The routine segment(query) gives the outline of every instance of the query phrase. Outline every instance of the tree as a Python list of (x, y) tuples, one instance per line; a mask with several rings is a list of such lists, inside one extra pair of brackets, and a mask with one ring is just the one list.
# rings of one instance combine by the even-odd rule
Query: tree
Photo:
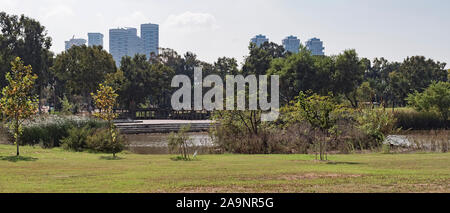
[(425, 90), (433, 81), (447, 81), (447, 77), (448, 73), (445, 69), (446, 64), (438, 61), (436, 62), (431, 59), (427, 59), (423, 56), (412, 56), (414, 57), (409, 57), (404, 60), (399, 69), (399, 73), (408, 81), (408, 93), (415, 91), (421, 92)]
[(303, 46), (297, 54), (291, 54), (283, 58), (279, 58), (273, 59), (267, 74), (272, 75), (279, 75), (281, 80), (280, 85), (280, 96), (285, 103), (288, 103), (293, 100), (301, 91), (306, 92), (307, 90), (311, 90), (315, 92), (327, 94), (331, 89), (332, 81), (331, 77), (334, 71), (334, 63), (328, 56), (320, 57), (312, 56), (310, 52), (305, 48)]
[(364, 72), (366, 67), (359, 59), (357, 54), (355, 50), (345, 50), (343, 53), (338, 55), (335, 60), (335, 65), (336, 69), (334, 77), (335, 87), (335, 91), (342, 93), (350, 102), (355, 109), (358, 105), (358, 102), (356, 90), (363, 81)]
[[(25, 64), (30, 64), (33, 68), (33, 73), (38, 76), (35, 86), (35, 93), (39, 95), (40, 99), (39, 106), (39, 111), (41, 110), (41, 106), (45, 96), (44, 90), (49, 84), (52, 77), (48, 67), (51, 67), (53, 62), (53, 54), (50, 50), (52, 40), (47, 34), (45, 27), (41, 25), (38, 21), (23, 15), (19, 16), (11, 15), (1, 12), (0, 15), (0, 29), (2, 29), (0, 33), (0, 76), (3, 78), (4, 74), (11, 69), (10, 62), (14, 60), (15, 57), (20, 57)], [(2, 87), (6, 85), (5, 79), (4, 79), (0, 79), (0, 84)]]
[(320, 160), (324, 160), (326, 151), (326, 146), (329, 141), (331, 133), (337, 133), (334, 131), (337, 121), (337, 116), (335, 116), (337, 112), (341, 107), (337, 104), (336, 104), (331, 96), (321, 96), (316, 94), (308, 95), (302, 92), (300, 92), (296, 102), (295, 107), (299, 110), (301, 117), (309, 123), (315, 130), (319, 130), (320, 133), (318, 141), (320, 157)]
[(407, 99), (408, 103), (415, 108), (420, 111), (427, 111), (434, 110), (438, 112), (443, 120), (444, 121), (448, 120), (450, 113), (450, 82), (433, 82), (424, 92), (420, 93), (417, 91), (414, 93), (409, 95)]
[(241, 72), (245, 75), (252, 75), (250, 74), (259, 75), (265, 75), (270, 66), (271, 61), (276, 58), (285, 57), (285, 51), (283, 47), (272, 42), (270, 43), (266, 42), (259, 47), (257, 47), (254, 43), (250, 43), (249, 48), (250, 53), (246, 58)]
[(172, 152), (176, 151), (180, 153), (183, 160), (189, 160), (188, 146), (191, 144), (189, 135), (187, 134), (191, 128), (190, 125), (185, 125), (183, 126), (182, 126), (178, 132), (178, 133), (171, 132), (168, 138), (168, 145), (170, 149)]
[(123, 150), (123, 146), (118, 139), (118, 132), (113, 122), (113, 121), (118, 115), (114, 111), (114, 106), (116, 105), (116, 101), (118, 96), (115, 92), (111, 86), (106, 86), (103, 84), (99, 84), (99, 88), (96, 94), (92, 93), (91, 94), (95, 103), (96, 107), (101, 111), (94, 113), (94, 116), (104, 120), (108, 122), (108, 128), (110, 136), (110, 141), (109, 145), (107, 149), (112, 152), (114, 159), (116, 156), (115, 154)]
[(2, 97), (0, 100), (0, 107), (3, 113), (6, 117), (8, 121), (8, 125), (13, 134), (15, 143), (17, 147), (17, 156), (19, 156), (19, 139), (23, 131), (22, 126), (23, 122), (36, 113), (38, 106), (38, 97), (32, 94), (33, 87), (37, 78), (37, 74), (32, 74), (32, 67), (29, 65), (25, 66), (20, 58), (18, 57), (11, 63), (12, 67), (11, 72), (8, 72), (5, 77), (8, 83), (8, 85), (2, 89)]
[(55, 88), (58, 88), (56, 96), (61, 98), (66, 94), (70, 100), (73, 100), (73, 96), (79, 96), (83, 97), (86, 107), (89, 112), (92, 110), (90, 94), (95, 91), (99, 83), (104, 82), (107, 74), (116, 72), (117, 69), (114, 61), (111, 55), (100, 46), (88, 47), (84, 45), (82, 46), (73, 46), (68, 50), (57, 55), (52, 71), (54, 72), (56, 77)]

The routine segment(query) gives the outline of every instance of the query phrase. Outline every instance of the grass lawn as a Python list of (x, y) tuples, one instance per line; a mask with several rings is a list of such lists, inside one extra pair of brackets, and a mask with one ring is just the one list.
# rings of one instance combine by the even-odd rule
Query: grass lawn
[(160, 192), (446, 192), (450, 192), (450, 153), (438, 154), (367, 154), (335, 155), (329, 156), (330, 162), (317, 162), (312, 155), (200, 155), (196, 161), (172, 161), (170, 155), (141, 155), (125, 153), (119, 154), (121, 160), (111, 160), (107, 154), (98, 154), (69, 152), (59, 149), (45, 149), (29, 147), (21, 147), (22, 158), (9, 157), (15, 155), (15, 145), (0, 145), (0, 192)]

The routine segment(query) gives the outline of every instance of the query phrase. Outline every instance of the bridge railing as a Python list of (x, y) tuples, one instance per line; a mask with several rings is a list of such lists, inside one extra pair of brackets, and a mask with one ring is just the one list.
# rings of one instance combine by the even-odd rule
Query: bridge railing
[(139, 119), (144, 120), (159, 119), (163, 120), (167, 119), (180, 120), (205, 120), (210, 118), (211, 114), (210, 112), (205, 110), (201, 111), (177, 111), (169, 109), (138, 109), (133, 114), (130, 110), (115, 109), (114, 111), (119, 114), (119, 119)]

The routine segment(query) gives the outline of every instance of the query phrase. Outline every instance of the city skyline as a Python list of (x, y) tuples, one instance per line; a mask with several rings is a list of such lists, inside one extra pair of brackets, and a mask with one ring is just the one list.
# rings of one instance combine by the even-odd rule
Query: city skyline
[(213, 62), (222, 56), (233, 57), (242, 62), (244, 56), (248, 55), (248, 40), (256, 34), (263, 33), (274, 41), (279, 44), (286, 35), (301, 35), (301, 39), (317, 37), (326, 42), (326, 55), (335, 55), (346, 49), (356, 49), (360, 56), (369, 58), (384, 57), (391, 61), (401, 61), (408, 56), (421, 55), (443, 62), (450, 63), (450, 29), (444, 27), (450, 20), (450, 16), (447, 12), (450, 8), (450, 2), (434, 0), (425, 2), (416, 0), (410, 1), (400, 0), (395, 2), (384, 0), (380, 2), (347, 0), (343, 1), (268, 1), (216, 1), (212, 3), (208, 1), (193, 1), (188, 3), (183, 1), (174, 1), (168, 5), (166, 1), (132, 1), (132, 4), (119, 0), (89, 2), (90, 7), (86, 7), (87, 1), (64, 1), (46, 0), (37, 2), (26, 0), (2, 0), (3, 11), (17, 15), (24, 14), (40, 21), (47, 29), (53, 40), (52, 52), (58, 53), (64, 50), (64, 41), (75, 35), (83, 35), (89, 32), (99, 32), (105, 35), (105, 47), (108, 51), (108, 29), (120, 27), (139, 27), (139, 23), (160, 23), (160, 47), (175, 49), (181, 55), (188, 51), (195, 52), (202, 61)]

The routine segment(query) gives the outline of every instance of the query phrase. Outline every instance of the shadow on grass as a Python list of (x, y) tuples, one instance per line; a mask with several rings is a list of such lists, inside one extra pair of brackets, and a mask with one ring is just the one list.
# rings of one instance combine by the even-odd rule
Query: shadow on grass
[(100, 159), (103, 160), (120, 160), (125, 159), (117, 156), (116, 157), (110, 156), (101, 156)]
[(190, 158), (186, 159), (180, 156), (176, 156), (176, 157), (169, 158), (173, 161), (199, 161), (199, 159), (195, 157), (196, 158)]
[(13, 162), (26, 161), (35, 161), (39, 159), (37, 158), (21, 156), (0, 156), (0, 160)]
[(336, 165), (359, 165), (364, 163), (352, 162), (327, 162), (327, 164)]

